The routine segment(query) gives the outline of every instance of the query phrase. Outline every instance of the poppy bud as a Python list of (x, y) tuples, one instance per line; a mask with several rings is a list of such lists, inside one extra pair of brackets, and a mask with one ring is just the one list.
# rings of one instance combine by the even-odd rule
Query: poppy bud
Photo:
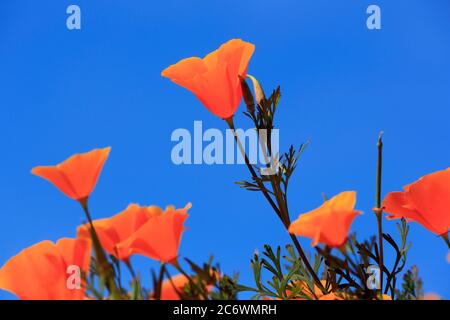
[(266, 100), (264, 92), (258, 80), (254, 77), (250, 75), (247, 75), (248, 78), (250, 78), (253, 84), (254, 91), (255, 97), (257, 104), (260, 104), (265, 102)]
[(246, 104), (247, 110), (250, 114), (254, 114), (255, 110), (255, 108), (254, 99), (250, 89), (244, 77), (239, 76), (241, 83), (242, 92), (245, 104)]

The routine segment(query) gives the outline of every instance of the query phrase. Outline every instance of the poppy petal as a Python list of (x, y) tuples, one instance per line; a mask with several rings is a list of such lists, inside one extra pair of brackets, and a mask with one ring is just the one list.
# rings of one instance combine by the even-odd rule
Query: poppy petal
[(295, 221), (290, 224), (288, 231), (299, 236), (304, 236), (312, 239), (311, 245), (315, 246), (320, 242), (332, 247), (337, 247), (341, 245), (345, 242), (352, 223), (355, 217), (361, 212), (354, 210), (356, 199), (356, 192), (342, 192), (331, 199), (324, 202), (320, 207), (302, 215)]
[(89, 267), (90, 247), (90, 242), (85, 240), (75, 239), (61, 239), (55, 244), (49, 241), (43, 241), (23, 250), (18, 254), (10, 259), (5, 264), (0, 270), (0, 288), (12, 292), (21, 299), (34, 300), (39, 299), (54, 300), (83, 299), (84, 295), (84, 289), (72, 289), (68, 288), (67, 283), (68, 276), (67, 271), (67, 266), (74, 265), (80, 267), (81, 270), (87, 272)]
[(40, 166), (32, 169), (32, 173), (45, 179), (55, 185), (58, 189), (69, 197), (75, 200), (81, 200), (87, 198), (91, 193), (93, 191), (105, 162), (108, 157), (110, 151), (109, 147), (101, 149), (96, 149), (86, 153), (74, 155), (56, 166)]
[(230, 118), (235, 112), (239, 104), (242, 97), (242, 91), (239, 76), (245, 76), (249, 61), (254, 51), (254, 45), (239, 39), (232, 39), (204, 57), (203, 59), (195, 57), (184, 59), (162, 71), (161, 75), (170, 79), (179, 85), (191, 91), (205, 106), (210, 112), (224, 119)]

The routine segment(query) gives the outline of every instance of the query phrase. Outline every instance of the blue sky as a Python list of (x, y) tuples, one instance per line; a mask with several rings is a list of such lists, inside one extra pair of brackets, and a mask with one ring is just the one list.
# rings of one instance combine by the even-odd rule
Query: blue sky
[[(351, 227), (362, 238), (375, 233), (375, 219), (371, 212), (374, 202), (377, 135), (382, 129), (385, 133), (385, 154), (383, 193), (396, 190), (425, 174), (449, 167), (450, 159), (448, 120), (450, 113), (450, 18), (450, 3), (446, 0), (422, 1), (305, 0), (277, 1), (272, 0), (226, 1), (131, 1), (31, 1), (2, 1), (0, 8), (0, 136), (1, 157), (0, 196), (2, 222), (0, 226), (0, 265), (24, 248), (42, 240), (73, 236), (83, 217), (79, 207), (46, 182), (29, 173), (35, 165), (54, 164), (77, 152), (84, 152), (97, 147), (112, 146), (112, 152), (91, 200), (93, 215), (97, 218), (110, 216), (122, 210), (130, 203), (184, 206), (188, 201), (193, 204), (179, 253), (198, 262), (205, 261), (212, 253), (226, 272), (240, 271), (242, 283), (253, 284), (249, 262), (254, 250), (266, 243), (285, 245), (289, 240), (281, 224), (260, 195), (239, 189), (233, 182), (246, 179), (248, 175), (245, 166), (174, 165), (171, 161), (171, 132), (177, 128), (192, 129), (194, 120), (202, 120), (204, 128), (225, 128), (225, 124), (207, 111), (193, 95), (160, 76), (160, 70), (184, 57), (206, 54), (231, 38), (241, 38), (257, 45), (248, 72), (256, 76), (268, 91), (280, 84), (282, 91), (278, 120), (282, 148), (309, 140), (311, 144), (302, 157), (290, 190), (292, 218), (319, 205), (322, 200), (321, 194), (333, 195), (345, 190), (356, 190), (358, 194), (357, 208), (365, 212)], [(408, 265), (417, 264), (427, 291), (450, 297), (450, 269), (445, 259), (448, 250), (442, 241), (419, 225), (411, 224), (411, 248)], [(382, 8), (382, 30), (371, 31), (366, 28), (366, 7), (374, 2)], [(66, 28), (66, 7), (71, 4), (80, 5), (82, 13), (82, 30), (70, 31)], [(134, 260), (146, 277), (151, 263), (137, 256)], [(246, 128), (251, 124), (241, 115), (242, 105), (235, 120), (237, 126)], [(395, 223), (385, 222), (385, 230), (395, 232)], [(12, 298), (10, 294), (0, 291), (0, 298)], [(309, 248), (309, 240), (301, 239), (304, 246)]]

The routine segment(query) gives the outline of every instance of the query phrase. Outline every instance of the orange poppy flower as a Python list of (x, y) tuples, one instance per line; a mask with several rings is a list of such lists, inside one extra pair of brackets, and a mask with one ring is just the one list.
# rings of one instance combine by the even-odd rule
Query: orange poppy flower
[[(182, 233), (184, 229), (183, 223), (188, 216), (187, 211), (191, 206), (190, 204), (186, 205), (184, 209), (176, 209), (170, 206), (164, 212), (159, 208), (155, 206), (144, 207), (134, 204), (130, 204), (125, 210), (110, 218), (97, 220), (93, 222), (94, 226), (103, 248), (112, 255), (124, 261), (128, 261), (131, 255), (136, 254), (140, 254), (164, 262), (170, 262), (176, 259), (181, 238)], [(78, 227), (78, 237), (85, 238), (90, 238), (89, 228), (88, 224)]]
[[(292, 298), (289, 300), (344, 300), (340, 293), (340, 296), (332, 292), (329, 292), (325, 294), (322, 291), (318, 286), (314, 284), (314, 294), (305, 281), (297, 281), (293, 283), (293, 286), (297, 288), (301, 288), (301, 290), (296, 296), (296, 298)], [(292, 290), (286, 288), (286, 297), (288, 297), (292, 294)], [(327, 281), (325, 280), (320, 280), (324, 288), (326, 287)], [(272, 298), (268, 297), (264, 296), (261, 300), (275, 300)], [(281, 300), (279, 297), (277, 300)]]
[(439, 235), (447, 235), (450, 225), (450, 168), (424, 176), (415, 182), (404, 187), (404, 192), (392, 192), (387, 195), (383, 201), (384, 211), (390, 214), (390, 219), (398, 218), (402, 218), (419, 223), (432, 232)]
[(75, 278), (71, 279), (74, 274), (71, 266), (78, 267), (81, 272), (88, 273), (90, 258), (90, 241), (85, 239), (74, 239), (62, 238), (54, 244), (50, 241), (42, 241), (24, 250), (6, 262), (4, 266), (0, 269), (0, 288), (8, 291), (14, 294), (21, 299), (30, 300), (80, 300), (84, 298), (85, 292), (81, 285), (77, 289)]
[[(297, 287), (302, 287), (302, 293), (308, 298), (296, 298), (291, 300), (354, 300), (357, 298), (349, 293), (341, 292), (335, 292), (330, 289), (325, 295), (320, 288), (316, 285), (314, 285), (314, 295), (311, 290), (308, 286), (305, 281), (298, 281), (293, 284)], [(382, 296), (382, 300), (393, 300), (389, 295), (383, 294)], [(325, 288), (327, 284), (327, 280), (320, 280), (324, 288)], [(292, 292), (287, 289), (287, 297)]]
[[(340, 292), (341, 293), (336, 293), (330, 292), (332, 293), (329, 293), (320, 297), (319, 300), (356, 300), (356, 297), (346, 293)], [(389, 295), (385, 294), (383, 294), (381, 298), (375, 298), (371, 300), (392, 300), (392, 299)]]
[[(182, 274), (175, 275), (170, 280), (168, 279), (163, 282), (161, 288), (161, 293), (160, 300), (181, 300), (179, 293), (183, 293), (185, 286), (189, 284), (189, 280), (186, 276)], [(206, 288), (209, 293), (213, 289), (213, 285), (207, 285)]]
[(354, 210), (356, 199), (356, 193), (352, 191), (347, 192), (343, 192), (329, 200), (325, 201), (322, 206), (307, 213), (301, 215), (296, 221), (292, 222), (289, 228), (289, 232), (297, 235), (312, 238), (312, 246), (316, 246), (320, 242), (332, 247), (339, 247), (346, 241), (348, 232), (352, 222), (355, 217), (361, 212)]
[(241, 85), (239, 76), (245, 77), (247, 69), (248, 63), (254, 51), (254, 45), (239, 39), (233, 39), (224, 44), (218, 49), (212, 52), (202, 59), (197, 57), (193, 57), (182, 60), (162, 71), (161, 75), (170, 79), (175, 83), (191, 91), (206, 107), (210, 112), (223, 119), (228, 119), (233, 116), (239, 104), (242, 97)]
[[(317, 299), (321, 300), (323, 297), (325, 301), (330, 295), (333, 295), (333, 293), (324, 294), (320, 288), (315, 284), (314, 285), (314, 292), (313, 294), (311, 289), (310, 289), (305, 281), (298, 281), (294, 283), (295, 287), (300, 287), (303, 294), (304, 295), (309, 298), (296, 298), (292, 300), (312, 300)], [(321, 282), (325, 289), (327, 283), (326, 280), (321, 280)], [(291, 293), (291, 290), (287, 290), (286, 293), (288, 297)], [(335, 299), (330, 299), (333, 300)]]
[(161, 294), (160, 299), (163, 300), (181, 300), (181, 298), (178, 293), (182, 293), (184, 290), (184, 288), (189, 282), (188, 278), (182, 274), (179, 274), (171, 278), (171, 280), (168, 279), (163, 282), (161, 288)]
[(437, 295), (439, 294), (433, 293), (428, 293), (424, 295), (420, 300), (442, 300), (441, 296)]
[(100, 149), (96, 149), (86, 153), (74, 155), (66, 160), (55, 166), (40, 166), (32, 169), (32, 173), (47, 180), (56, 186), (59, 190), (72, 199), (80, 201), (86, 199), (92, 192), (96, 184), (104, 164), (110, 152), (110, 147)]

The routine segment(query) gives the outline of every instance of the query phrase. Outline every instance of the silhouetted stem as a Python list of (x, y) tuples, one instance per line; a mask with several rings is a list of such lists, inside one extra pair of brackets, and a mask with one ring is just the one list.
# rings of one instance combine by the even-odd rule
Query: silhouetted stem
[[(289, 227), (289, 222), (274, 202), (266, 190), (264, 185), (260, 180), (248, 158), (240, 140), (235, 130), (234, 122), (232, 117), (225, 120), (231, 129), (236, 142), (244, 158), (246, 164), (253, 178), (258, 185), (261, 191), (280, 219), (287, 231)], [(309, 262), (296, 236), (289, 233), (290, 236), (299, 254), (301, 259), (314, 281), (318, 288), (324, 293), (326, 293), (326, 290), (312, 267)]]
[(252, 165), (249, 160), (247, 155), (238, 136), (237, 135), (232, 117), (228, 119), (226, 119), (226, 121), (232, 131), (235, 140), (247, 166), (253, 178), (260, 188), (263, 194), (278, 216), (283, 221), (280, 211), (270, 196), (265, 190), (265, 186), (261, 183)]
[[(189, 285), (192, 287), (197, 288), (197, 289), (205, 300), (209, 299), (208, 298), (208, 295), (202, 289), (202, 288), (197, 285), (190, 275), (187, 274), (182, 268), (178, 262), (179, 261), (175, 261), (171, 263), (175, 268), (177, 270), (184, 276), (188, 279)], [(173, 287), (177, 290), (177, 289), (174, 285), (171, 279), (170, 280), (171, 282)]]
[(162, 287), (163, 280), (166, 267), (166, 264), (162, 262), (160, 265), (160, 269), (157, 281), (156, 287), (154, 289), (155, 295), (154, 299), (159, 300), (161, 299)]
[(448, 232), (447, 234), (441, 236), (444, 240), (450, 250), (450, 241), (448, 236)]
[(136, 277), (136, 274), (133, 267), (130, 262), (128, 258), (126, 261), (125, 259), (125, 264), (127, 267), (133, 279), (137, 278)]
[(380, 292), (382, 295), (383, 289), (383, 274), (384, 266), (383, 239), (382, 220), (382, 216), (383, 210), (381, 206), (381, 195), (382, 173), (382, 150), (383, 146), (382, 137), (382, 133), (380, 133), (377, 146), (378, 148), (377, 172), (376, 183), (376, 207), (374, 211), (376, 215), (378, 228), (379, 256), (379, 260), (378, 262), (380, 270)]
[[(284, 197), (279, 185), (275, 179), (274, 175), (269, 172), (269, 176), (274, 194), (277, 202), (280, 213), (280, 217), (284, 225), (290, 225), (290, 218), (287, 207), (287, 202), (285, 197)], [(258, 139), (260, 143), (261, 149), (266, 163), (266, 167), (273, 171), (274, 169), (272, 166), (273, 164), (271, 144), (271, 134), (268, 129), (268, 133), (266, 137), (267, 151), (263, 139)], [(268, 159), (270, 154), (270, 160)], [(278, 163), (275, 164), (278, 166)], [(278, 170), (278, 168), (275, 169)]]
[(89, 211), (88, 204), (88, 197), (79, 201), (83, 209), (88, 220), (89, 226), (89, 230), (91, 237), (93, 245), (95, 256), (100, 267), (101, 276), (105, 281), (107, 287), (113, 299), (120, 299), (120, 294), (117, 288), (114, 278), (114, 269), (112, 265), (108, 261), (105, 253), (102, 247), (96, 231)]

